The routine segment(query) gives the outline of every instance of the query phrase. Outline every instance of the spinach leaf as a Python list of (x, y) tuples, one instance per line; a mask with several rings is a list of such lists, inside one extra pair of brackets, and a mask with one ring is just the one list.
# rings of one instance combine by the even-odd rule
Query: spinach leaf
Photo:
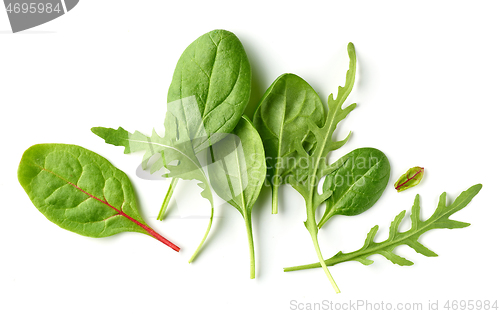
[(337, 169), (327, 176), (323, 185), (323, 193), (333, 193), (326, 201), (326, 210), (318, 225), (320, 229), (329, 219), (335, 215), (341, 215), (352, 216), (360, 214), (373, 206), (380, 197), (387, 186), (390, 174), (390, 164), (385, 154), (378, 150), (373, 148), (361, 148), (352, 151), (337, 161), (334, 165)]
[[(133, 135), (121, 128), (117, 130), (101, 128), (92, 128), (93, 132), (113, 145), (126, 147), (125, 153), (134, 151), (147, 150), (142, 163), (145, 168), (148, 160), (157, 152), (163, 156), (150, 170), (155, 171), (165, 167), (170, 171), (169, 176), (172, 180), (158, 216), (159, 221), (164, 215), (178, 179), (199, 180), (203, 196), (211, 202), (211, 215), (206, 232), (198, 248), (190, 259), (196, 256), (208, 235), (213, 219), (213, 206), (212, 195), (207, 179), (195, 155), (223, 138), (235, 127), (241, 117), (250, 97), (251, 72), (248, 59), (241, 43), (233, 33), (223, 30), (215, 30), (201, 36), (186, 48), (178, 61), (169, 90), (167, 108), (171, 118), (165, 124), (165, 138), (160, 138), (154, 131), (152, 136), (148, 137), (137, 132)], [(177, 160), (178, 165), (170, 165)]]
[(187, 128), (193, 141), (193, 147), (196, 153), (215, 143), (231, 132), (240, 119), (249, 101), (251, 84), (251, 71), (249, 62), (242, 44), (234, 34), (225, 30), (215, 30), (201, 36), (187, 47), (178, 61), (168, 93), (167, 101), (170, 103), (182, 100), (194, 95), (199, 110), (185, 112)]
[(255, 278), (255, 267), (254, 246), (252, 232), (251, 214), (253, 206), (259, 195), (266, 176), (266, 167), (264, 149), (261, 139), (257, 131), (247, 117), (243, 116), (231, 135), (229, 135), (222, 140), (210, 147), (209, 158), (213, 163), (208, 167), (208, 171), (212, 187), (219, 196), (238, 210), (243, 217), (246, 226), (250, 253), (250, 279)]
[(213, 198), (208, 179), (200, 164), (191, 144), (189, 132), (183, 123), (168, 110), (165, 120), (165, 136), (161, 137), (153, 129), (152, 136), (147, 136), (139, 132), (130, 133), (122, 128), (116, 129), (98, 127), (92, 128), (92, 132), (104, 139), (108, 143), (117, 146), (121, 146), (125, 147), (124, 154), (142, 151), (146, 151), (143, 160), (143, 167), (146, 168), (148, 161), (156, 154), (160, 154), (161, 158), (151, 166), (151, 172), (155, 172), (164, 167), (169, 171), (166, 176), (176, 179), (195, 180), (201, 182), (197, 185), (202, 189), (201, 195), (211, 203), (211, 214), (205, 235), (190, 261), (194, 259), (205, 241), (210, 230), (213, 218)]
[(336, 164), (328, 165), (327, 160), (327, 156), (330, 152), (339, 148), (345, 144), (350, 135), (343, 140), (339, 141), (333, 141), (332, 136), (339, 122), (341, 121), (355, 108), (356, 104), (353, 104), (343, 109), (342, 105), (353, 88), (356, 69), (356, 58), (354, 45), (349, 42), (348, 49), (348, 54), (350, 59), (349, 66), (346, 77), (346, 82), (345, 87), (339, 87), (337, 97), (335, 100), (332, 93), (328, 98), (328, 111), (326, 121), (324, 125), (320, 127), (312, 121), (308, 119), (308, 130), (315, 136), (316, 143), (310, 151), (307, 151), (301, 142), (301, 138), (297, 138), (294, 143), (299, 162), (292, 170), (292, 174), (288, 177), (290, 184), (305, 198), (307, 219), (306, 218), (305, 225), (311, 236), (316, 253), (326, 275), (337, 293), (341, 292), (340, 291), (324, 262), (318, 242), (318, 227), (316, 221), (316, 210), (325, 200), (332, 196), (332, 190), (320, 195), (317, 186), (321, 178), (335, 171), (339, 167)]
[[(233, 130), (240, 119), (250, 99), (251, 79), (251, 68), (242, 44), (234, 34), (225, 30), (215, 30), (201, 36), (188, 46), (178, 61), (168, 93), (168, 110), (172, 110), (170, 104), (180, 101), (183, 112), (179, 115), (185, 122), (193, 143), (193, 149), (197, 153), (220, 140)], [(178, 179), (174, 178), (171, 182), (158, 216), (159, 221), (164, 216)], [(185, 105), (181, 103), (193, 95), (198, 106)]]
[(157, 233), (142, 220), (137, 207), (134, 191), (127, 175), (115, 167), (103, 157), (93, 152), (78, 146), (61, 144), (40, 144), (33, 146), (26, 150), (22, 157), (18, 170), (18, 180), (35, 206), (48, 219), (59, 226), (70, 231), (89, 237), (105, 237), (126, 231), (132, 231), (148, 234), (175, 250), (180, 251), (178, 247)]
[[(429, 249), (419, 242), (419, 237), (426, 232), (433, 229), (446, 229), (464, 228), (471, 224), (449, 219), (450, 216), (467, 206), (474, 197), (478, 194), (482, 187), (482, 184), (477, 184), (462, 192), (451, 205), (446, 206), (446, 193), (441, 194), (437, 208), (431, 217), (424, 221), (420, 220), (420, 207), (419, 194), (416, 195), (410, 216), (411, 220), (411, 228), (404, 232), (399, 232), (399, 226), (407, 211), (403, 211), (398, 214), (390, 226), (388, 239), (382, 242), (373, 242), (378, 230), (378, 225), (374, 226), (369, 232), (362, 248), (356, 251), (349, 253), (344, 253), (340, 251), (334, 256), (325, 261), (326, 265), (331, 266), (344, 262), (351, 261), (357, 261), (365, 265), (369, 265), (374, 262), (367, 257), (376, 254), (380, 254), (395, 264), (402, 266), (412, 266), (412, 262), (400, 256), (393, 252), (395, 248), (401, 245), (407, 245), (415, 250), (416, 252), (429, 257), (437, 256), (437, 254)], [(293, 267), (284, 268), (284, 272), (306, 269), (321, 267), (319, 263)]]
[(413, 167), (411, 168), (396, 181), (394, 185), (395, 189), (399, 192), (406, 190), (419, 184), (423, 177), (424, 173), (424, 167), (420, 167), (416, 166), (418, 167)]
[(299, 76), (292, 74), (283, 74), (274, 81), (261, 99), (254, 116), (253, 121), (262, 138), (266, 154), (266, 159), (268, 167), (268, 180), (272, 187), (272, 214), (278, 214), (278, 190), (280, 185), (285, 182), (286, 176), (290, 171), (288, 164), (293, 162), (296, 157), (295, 142), (297, 138), (308, 151), (314, 144), (315, 140), (308, 128), (308, 123), (312, 122), (320, 127), (324, 122), (324, 109), (320, 98), (311, 86)]

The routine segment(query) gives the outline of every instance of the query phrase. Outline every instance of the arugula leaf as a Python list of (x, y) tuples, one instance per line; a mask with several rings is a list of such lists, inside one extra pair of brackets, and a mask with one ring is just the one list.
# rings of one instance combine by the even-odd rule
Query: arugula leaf
[[(165, 136), (161, 137), (153, 129), (152, 136), (147, 136), (139, 132), (130, 133), (122, 128), (116, 129), (97, 127), (92, 128), (92, 132), (104, 139), (108, 143), (117, 146), (121, 146), (125, 147), (124, 154), (142, 151), (146, 151), (142, 165), (144, 170), (152, 156), (158, 153), (161, 154), (161, 158), (151, 168), (151, 172), (155, 172), (164, 167), (169, 171), (165, 176), (177, 179), (192, 180), (196, 180), (200, 182), (198, 185), (202, 190), (201, 195), (211, 203), (211, 214), (208, 226), (204, 236), (199, 246), (191, 258), (192, 261), (199, 251), (206, 239), (210, 230), (213, 219), (214, 206), (212, 193), (210, 188), (208, 179), (199, 162), (193, 149), (189, 132), (183, 123), (169, 111), (166, 115), (165, 122)], [(184, 104), (189, 103), (184, 100)], [(179, 163), (174, 164), (175, 160)]]
[(178, 247), (160, 235), (145, 223), (139, 213), (133, 188), (127, 175), (115, 167), (111, 163), (101, 156), (80, 146), (61, 144), (38, 144), (27, 149), (23, 155), (18, 170), (18, 180), (37, 209), (51, 221), (64, 229), (86, 236), (99, 238), (109, 236), (126, 231), (140, 232), (151, 236), (175, 250), (180, 251)]
[(272, 187), (272, 214), (278, 214), (278, 190), (280, 185), (285, 182), (287, 174), (291, 171), (286, 166), (296, 158), (295, 142), (298, 138), (304, 147), (309, 150), (314, 146), (315, 138), (309, 130), (308, 124), (310, 120), (318, 126), (323, 126), (325, 118), (323, 105), (320, 98), (311, 86), (299, 76), (287, 73), (277, 78), (268, 89), (260, 101), (255, 113), (253, 121), (262, 138), (266, 153), (268, 168), (268, 180)]
[(352, 151), (341, 158), (332, 166), (337, 169), (326, 177), (323, 186), (323, 193), (333, 193), (326, 201), (326, 210), (318, 225), (320, 229), (329, 219), (335, 215), (341, 215), (352, 216), (360, 214), (373, 206), (381, 196), (387, 185), (390, 174), (390, 163), (384, 153), (374, 148), (360, 148)]
[[(418, 241), (420, 236), (426, 232), (433, 229), (441, 229), (445, 228), (449, 229), (464, 228), (471, 224), (449, 219), (450, 216), (467, 206), (474, 197), (478, 194), (482, 187), (482, 184), (477, 184), (462, 192), (451, 205), (446, 206), (446, 192), (441, 194), (437, 208), (431, 217), (424, 221), (420, 220), (420, 207), (419, 194), (416, 195), (410, 216), (411, 220), (411, 228), (404, 232), (399, 232), (399, 226), (402, 220), (405, 216), (406, 210), (397, 215), (391, 225), (388, 239), (382, 242), (374, 242), (374, 238), (378, 230), (378, 225), (374, 226), (369, 232), (362, 248), (356, 251), (349, 253), (344, 253), (340, 250), (334, 257), (325, 260), (326, 265), (331, 266), (344, 262), (351, 261), (357, 261), (365, 265), (369, 265), (374, 262), (367, 257), (376, 254), (380, 254), (395, 264), (403, 266), (412, 266), (412, 262), (398, 255), (393, 252), (396, 247), (402, 245), (407, 245), (422, 255), (431, 257), (438, 255)], [(319, 263), (284, 268), (284, 272), (321, 267)]]
[(395, 182), (394, 186), (397, 191), (400, 192), (415, 186), (419, 184), (423, 177), (424, 173), (424, 167), (420, 167), (416, 167), (410, 168), (407, 172), (400, 177), (397, 182)]
[(223, 199), (237, 209), (244, 218), (247, 231), (250, 255), (250, 279), (255, 278), (255, 263), (251, 216), (252, 208), (259, 195), (266, 176), (266, 164), (263, 144), (257, 131), (247, 117), (243, 116), (239, 123), (233, 131), (233, 135), (229, 135), (222, 140), (210, 147), (209, 158), (213, 162), (208, 168), (210, 180), (214, 191)]
[[(336, 100), (331, 93), (328, 98), (328, 112), (325, 124), (320, 128), (312, 121), (308, 119), (308, 129), (314, 136), (316, 140), (316, 144), (310, 152), (306, 151), (299, 138), (296, 139), (295, 146), (298, 156), (298, 161), (303, 165), (292, 166), (292, 175), (288, 177), (290, 184), (305, 198), (307, 219), (306, 218), (305, 225), (311, 236), (316, 253), (326, 275), (337, 293), (341, 292), (340, 291), (324, 262), (319, 246), (317, 234), (318, 228), (315, 217), (317, 208), (327, 199), (332, 195), (332, 190), (319, 195), (317, 186), (321, 178), (335, 171), (339, 167), (336, 164), (328, 165), (326, 157), (330, 152), (339, 148), (344, 145), (349, 138), (350, 134), (343, 140), (339, 141), (333, 141), (332, 135), (340, 121), (342, 120), (355, 108), (356, 104), (352, 104), (344, 109), (342, 107), (353, 87), (354, 83), (356, 68), (356, 58), (354, 44), (348, 43), (348, 54), (350, 59), (349, 66), (346, 76), (346, 82), (345, 87), (339, 86)], [(302, 166), (306, 163), (306, 167)]]

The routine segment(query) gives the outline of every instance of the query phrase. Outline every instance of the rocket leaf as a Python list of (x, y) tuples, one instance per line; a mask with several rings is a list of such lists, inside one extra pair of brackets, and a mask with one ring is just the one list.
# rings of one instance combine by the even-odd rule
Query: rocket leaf
[(178, 247), (157, 233), (144, 222), (139, 213), (136, 202), (134, 191), (127, 175), (115, 167), (111, 163), (101, 156), (80, 146), (61, 144), (40, 144), (33, 146), (26, 150), (22, 157), (18, 170), (18, 180), (35, 206), (46, 218), (63, 228), (82, 235), (92, 237), (105, 237), (126, 231), (145, 233), (155, 238), (178, 252)]
[[(147, 136), (139, 132), (130, 133), (122, 128), (115, 129), (98, 127), (92, 128), (92, 132), (104, 139), (108, 143), (117, 146), (121, 146), (125, 147), (124, 154), (142, 151), (146, 151), (143, 160), (143, 168), (146, 168), (148, 162), (152, 156), (158, 153), (162, 156), (157, 162), (152, 165), (151, 172), (154, 172), (164, 167), (170, 172), (165, 175), (168, 177), (187, 180), (196, 180), (200, 182), (199, 185), (202, 190), (201, 195), (211, 203), (211, 215), (206, 232), (198, 248), (193, 255), (192, 260), (196, 256), (204, 242), (210, 230), (213, 218), (213, 198), (208, 179), (199, 162), (193, 149), (189, 133), (182, 121), (178, 119), (170, 111), (166, 113), (165, 124), (165, 136), (161, 137), (153, 129), (152, 136)], [(187, 100), (182, 103), (186, 104)]]
[(400, 177), (397, 182), (395, 182), (394, 186), (397, 191), (400, 192), (415, 186), (419, 184), (423, 177), (424, 173), (424, 167), (420, 167), (416, 167), (410, 168), (407, 172)]
[[(403, 266), (412, 266), (412, 262), (400, 256), (393, 252), (395, 248), (401, 245), (407, 245), (422, 255), (431, 257), (438, 255), (419, 242), (419, 237), (426, 232), (433, 229), (441, 229), (445, 228), (449, 229), (464, 228), (471, 224), (449, 219), (450, 216), (467, 206), (474, 197), (478, 194), (482, 187), (482, 184), (476, 184), (460, 194), (451, 205), (446, 206), (446, 192), (441, 194), (437, 208), (431, 217), (424, 221), (420, 220), (420, 207), (419, 194), (416, 195), (410, 216), (411, 220), (411, 228), (404, 232), (399, 232), (399, 226), (402, 220), (405, 216), (406, 210), (398, 214), (390, 226), (388, 239), (382, 242), (373, 242), (378, 230), (378, 225), (374, 226), (369, 232), (362, 248), (356, 251), (349, 253), (344, 253), (340, 250), (334, 257), (325, 260), (326, 265), (331, 266), (340, 263), (350, 261), (357, 261), (365, 265), (369, 265), (374, 262), (367, 257), (376, 254), (380, 254), (395, 264)], [(284, 268), (284, 272), (321, 267), (319, 263)]]
[(336, 164), (328, 165), (327, 160), (327, 156), (330, 152), (339, 148), (347, 142), (349, 136), (340, 141), (334, 141), (332, 136), (338, 124), (355, 108), (356, 104), (353, 104), (343, 109), (342, 106), (353, 88), (356, 69), (356, 58), (354, 46), (351, 42), (348, 44), (349, 68), (346, 75), (346, 83), (344, 87), (339, 86), (336, 100), (331, 93), (328, 98), (328, 111), (326, 121), (321, 128), (313, 120), (308, 119), (308, 130), (312, 133), (315, 138), (316, 144), (307, 152), (301, 141), (302, 137), (296, 138), (294, 145), (297, 153), (297, 161), (299, 164), (290, 166), (291, 174), (288, 178), (291, 185), (295, 189), (302, 195), (305, 200), (307, 217), (305, 225), (311, 236), (316, 253), (326, 275), (337, 293), (341, 292), (340, 291), (324, 262), (319, 246), (318, 239), (318, 227), (316, 221), (316, 211), (319, 206), (332, 195), (332, 190), (319, 195), (317, 186), (321, 178), (335, 171), (339, 167)]

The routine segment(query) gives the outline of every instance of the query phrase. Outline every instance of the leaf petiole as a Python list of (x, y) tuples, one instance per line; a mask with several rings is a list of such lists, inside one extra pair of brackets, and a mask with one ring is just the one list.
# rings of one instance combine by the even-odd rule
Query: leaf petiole
[(250, 279), (254, 279), (255, 277), (255, 260), (254, 245), (252, 233), (252, 229), (251, 216), (249, 215), (244, 217), (247, 233), (248, 243), (249, 247), (250, 261)]
[(173, 194), (175, 188), (177, 184), (179, 179), (177, 178), (173, 178), (170, 183), (168, 191), (165, 197), (160, 211), (156, 219), (162, 221), (164, 217), (168, 207), (168, 205)]
[[(208, 235), (211, 228), (211, 226), (213, 221), (214, 211), (213, 205), (211, 208), (211, 214), (207, 228), (204, 236), (199, 245), (191, 257), (188, 262), (189, 263), (193, 262), (197, 255), (201, 249)], [(174, 186), (175, 188), (175, 185)]]

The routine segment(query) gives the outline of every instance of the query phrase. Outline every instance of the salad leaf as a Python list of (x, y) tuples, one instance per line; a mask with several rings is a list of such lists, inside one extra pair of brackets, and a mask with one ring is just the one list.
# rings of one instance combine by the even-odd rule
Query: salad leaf
[(257, 131), (247, 117), (243, 116), (231, 135), (229, 135), (222, 140), (210, 147), (209, 158), (213, 163), (208, 166), (208, 171), (211, 183), (214, 190), (219, 196), (238, 210), (243, 217), (247, 230), (250, 255), (250, 279), (255, 278), (255, 263), (251, 216), (253, 206), (259, 195), (266, 176), (266, 167), (264, 149), (261, 139)]
[(306, 150), (298, 137), (295, 142), (295, 147), (298, 157), (298, 164), (292, 167), (292, 175), (289, 176), (289, 181), (293, 188), (297, 190), (305, 199), (307, 219), (306, 218), (305, 225), (311, 236), (316, 253), (326, 275), (337, 293), (341, 292), (340, 291), (324, 262), (318, 242), (318, 226), (316, 222), (316, 210), (325, 200), (332, 196), (332, 190), (319, 195), (317, 186), (320, 179), (336, 170), (339, 166), (335, 164), (328, 165), (327, 160), (327, 156), (330, 152), (339, 148), (345, 144), (349, 136), (340, 141), (334, 141), (332, 135), (338, 124), (342, 120), (355, 108), (356, 104), (352, 104), (343, 110), (342, 106), (353, 88), (356, 69), (356, 58), (354, 44), (348, 43), (348, 54), (350, 59), (349, 66), (346, 76), (346, 82), (345, 87), (339, 87), (336, 100), (331, 93), (328, 99), (328, 112), (325, 124), (320, 128), (312, 121), (308, 120), (308, 128), (315, 138), (317, 144), (309, 151)]
[(204, 236), (198, 248), (193, 255), (191, 261), (196, 256), (207, 237), (210, 230), (213, 218), (213, 198), (208, 179), (200, 164), (191, 144), (190, 136), (188, 130), (182, 122), (169, 111), (166, 115), (165, 122), (165, 136), (161, 137), (153, 129), (152, 136), (147, 136), (137, 131), (133, 133), (128, 132), (122, 128), (115, 129), (98, 127), (92, 128), (92, 132), (104, 139), (108, 143), (117, 146), (121, 146), (125, 147), (124, 154), (142, 151), (146, 151), (143, 160), (143, 168), (146, 168), (148, 162), (152, 156), (158, 153), (161, 154), (161, 159), (152, 165), (151, 172), (155, 172), (164, 167), (170, 172), (166, 174), (167, 177), (184, 179), (185, 180), (196, 180), (200, 182), (198, 185), (202, 190), (201, 195), (211, 203), (211, 214), (208, 226)]
[(171, 103), (185, 99), (191, 96), (195, 96), (198, 110), (185, 111), (187, 128), (193, 141), (193, 149), (198, 152), (220, 140), (234, 129), (241, 117), (249, 101), (251, 84), (251, 68), (243, 46), (235, 34), (228, 31), (218, 29), (202, 35), (187, 47), (178, 60), (168, 92), (167, 101)]
[(268, 168), (268, 180), (272, 187), (272, 214), (278, 214), (278, 190), (280, 185), (285, 182), (290, 170), (287, 166), (296, 157), (295, 142), (298, 138), (307, 151), (311, 149), (315, 142), (315, 138), (309, 130), (308, 123), (312, 122), (320, 127), (324, 124), (324, 108), (320, 98), (311, 86), (299, 76), (292, 74), (283, 74), (272, 83), (260, 101), (255, 113), (253, 121), (262, 138), (266, 153)]
[(18, 170), (18, 180), (37, 209), (51, 221), (64, 229), (86, 236), (99, 238), (109, 236), (126, 231), (138, 232), (150, 235), (176, 251), (181, 250), (177, 246), (160, 235), (145, 223), (139, 213), (133, 188), (127, 175), (115, 167), (111, 163), (101, 156), (80, 146), (61, 144), (38, 144), (27, 149), (23, 155)]
[[(170, 104), (187, 99), (194, 96), (198, 107), (180, 105), (184, 110), (181, 115), (177, 115), (185, 124), (192, 140), (193, 149), (197, 154), (223, 138), (234, 129), (241, 117), (250, 99), (251, 81), (251, 68), (243, 46), (236, 35), (228, 31), (218, 29), (202, 35), (186, 48), (177, 63), (167, 97), (168, 105), (168, 110), (172, 110)], [(173, 178), (157, 218), (162, 220), (174, 191), (178, 178)]]
[(400, 192), (415, 186), (419, 184), (423, 177), (424, 173), (424, 167), (420, 167), (416, 167), (410, 168), (407, 172), (400, 177), (397, 182), (395, 182), (394, 186), (397, 191)]
[(362, 213), (374, 205), (381, 196), (387, 185), (390, 174), (390, 164), (385, 154), (374, 148), (360, 148), (352, 151), (340, 159), (333, 165), (336, 169), (330, 174), (326, 176), (323, 186), (323, 193), (333, 193), (326, 201), (326, 210), (318, 225), (320, 229), (329, 219), (335, 215), (339, 215), (354, 216)]
[[(406, 210), (398, 214), (390, 226), (388, 239), (382, 242), (373, 242), (378, 230), (378, 225), (374, 226), (369, 232), (362, 248), (356, 251), (349, 253), (344, 253), (340, 251), (334, 256), (324, 261), (326, 265), (331, 266), (344, 262), (351, 261), (357, 261), (365, 265), (369, 265), (374, 262), (367, 257), (376, 254), (380, 254), (395, 264), (403, 266), (412, 266), (412, 262), (400, 256), (393, 252), (395, 248), (401, 245), (407, 245), (422, 255), (431, 257), (438, 255), (419, 242), (419, 237), (428, 231), (434, 229), (441, 229), (445, 228), (449, 229), (464, 228), (471, 224), (450, 219), (450, 216), (467, 206), (474, 197), (478, 194), (482, 187), (482, 184), (477, 184), (462, 192), (451, 205), (446, 206), (446, 192), (441, 194), (437, 208), (431, 217), (424, 221), (420, 220), (420, 203), (419, 194), (416, 195), (410, 216), (411, 220), (411, 228), (404, 232), (399, 232), (399, 226), (402, 220), (405, 216)], [(285, 272), (320, 267), (322, 266), (318, 263), (299, 266), (283, 268)]]

